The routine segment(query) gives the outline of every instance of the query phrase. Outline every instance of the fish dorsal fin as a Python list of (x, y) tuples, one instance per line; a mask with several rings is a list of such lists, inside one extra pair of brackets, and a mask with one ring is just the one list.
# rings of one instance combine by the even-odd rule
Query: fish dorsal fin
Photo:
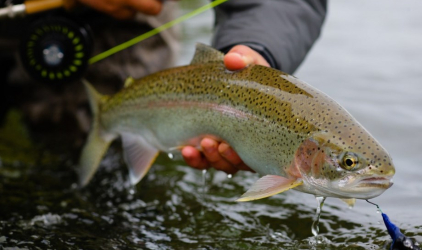
[(339, 199), (342, 201), (346, 203), (350, 208), (354, 207), (355, 203), (356, 203), (356, 199), (354, 198), (351, 198), (347, 199)]
[(132, 77), (128, 77), (125, 81), (124, 86), (124, 88), (126, 88), (130, 86), (134, 83), (134, 79)]
[(222, 62), (224, 57), (224, 54), (217, 50), (211, 47), (201, 43), (197, 43), (196, 48), (196, 50), (193, 58), (191, 62), (191, 65), (208, 63), (211, 62)]
[(139, 182), (146, 174), (149, 170), (159, 153), (159, 151), (148, 143), (143, 137), (137, 135), (125, 133), (126, 134), (122, 134), (122, 138), (124, 154), (124, 159), (129, 168), (130, 180), (133, 185)]
[(304, 183), (301, 179), (288, 179), (284, 177), (276, 175), (266, 175), (255, 182), (250, 189), (236, 201), (248, 201), (260, 199), (268, 197), (288, 190)]

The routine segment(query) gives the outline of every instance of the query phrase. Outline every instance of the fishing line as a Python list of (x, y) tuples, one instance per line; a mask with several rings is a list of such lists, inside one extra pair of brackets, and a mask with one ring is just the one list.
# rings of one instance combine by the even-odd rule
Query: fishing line
[(188, 13), (182, 16), (160, 26), (154, 29), (132, 39), (128, 41), (114, 47), (95, 56), (89, 59), (88, 62), (89, 64), (93, 64), (127, 48), (132, 46), (148, 38), (161, 32), (174, 26), (175, 25), (195, 16), (205, 11), (213, 8), (229, 0), (216, 0), (203, 6)]
[(383, 213), (379, 205), (378, 207), (378, 204), (376, 204), (372, 202), (371, 202), (368, 200), (365, 201), (368, 202), (368, 203), (373, 205), (377, 207), (380, 212)]
[(378, 207), (380, 206), (376, 204), (372, 202), (371, 202), (368, 200), (366, 200), (367, 202), (377, 207), (378, 210), (382, 213), (383, 213), (380, 207)]
[(384, 213), (383, 213), (378, 205), (368, 200), (365, 200), (369, 203), (376, 206), (381, 213), (383, 220), (383, 221), (392, 240), (391, 247), (390, 249), (401, 250), (421, 250), (419, 243), (403, 234), (400, 230), (400, 228), (390, 221), (389, 217)]

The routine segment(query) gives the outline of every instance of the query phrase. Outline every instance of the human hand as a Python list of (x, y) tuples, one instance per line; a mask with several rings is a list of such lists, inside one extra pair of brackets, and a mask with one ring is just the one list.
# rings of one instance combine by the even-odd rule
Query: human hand
[(234, 174), (240, 170), (254, 171), (245, 164), (243, 162), (234, 150), (226, 143), (217, 141), (211, 138), (206, 137), (201, 140), (200, 145), (202, 149), (202, 152), (195, 148), (191, 146), (187, 146), (182, 149), (182, 155), (184, 159), (188, 165), (194, 168), (201, 169), (207, 169), (212, 167), (218, 170), (226, 172), (228, 174)]
[[(225, 142), (219, 142), (211, 138), (205, 137), (201, 142), (202, 153), (197, 149), (188, 145), (182, 149), (182, 155), (189, 166), (200, 169), (207, 169), (211, 167), (225, 172), (229, 174), (233, 174), (240, 170), (254, 171), (244, 163), (233, 149)], [(256, 64), (270, 67), (268, 62), (257, 52), (246, 46), (242, 45), (238, 45), (234, 47), (225, 55), (224, 60), (225, 66), (230, 70), (240, 70), (252, 64)]]
[(162, 0), (77, 0), (81, 3), (92, 8), (105, 13), (117, 19), (127, 19), (133, 17), (137, 11), (148, 15), (155, 15), (159, 14), (162, 8)]
[(242, 69), (252, 64), (260, 65), (270, 67), (269, 63), (267, 62), (263, 56), (254, 50), (247, 46), (243, 45), (238, 45), (234, 47), (225, 55), (224, 59), (224, 63), (227, 68), (228, 69), (233, 71)]

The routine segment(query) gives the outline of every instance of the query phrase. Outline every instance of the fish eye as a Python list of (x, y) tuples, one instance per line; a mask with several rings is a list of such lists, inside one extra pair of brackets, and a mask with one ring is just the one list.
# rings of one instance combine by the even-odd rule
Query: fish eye
[(349, 152), (345, 154), (343, 158), (342, 164), (341, 164), (344, 169), (349, 170), (353, 170), (351, 169), (355, 168), (359, 161), (358, 162), (358, 157), (354, 154)]

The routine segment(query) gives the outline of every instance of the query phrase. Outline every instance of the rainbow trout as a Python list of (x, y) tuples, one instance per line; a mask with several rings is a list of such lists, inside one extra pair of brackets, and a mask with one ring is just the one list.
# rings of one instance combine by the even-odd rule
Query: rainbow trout
[(80, 160), (80, 185), (86, 185), (95, 172), (111, 141), (120, 136), (122, 140), (125, 160), (129, 167), (131, 182), (135, 184), (146, 174), (160, 151), (170, 153), (186, 145), (198, 146), (201, 138), (211, 135), (229, 143), (246, 164), (262, 176), (238, 201), (247, 201), (267, 197), (293, 188), (300, 191), (320, 196), (348, 199), (368, 199), (379, 195), (392, 185), (391, 179), (395, 172), (391, 158), (381, 145), (341, 106), (322, 92), (292, 76), (271, 68), (253, 65), (238, 71), (228, 71), (223, 64), (223, 54), (207, 46), (199, 44), (191, 64), (162, 71), (137, 80), (127, 79), (124, 89), (112, 96), (99, 95), (89, 83), (85, 83), (94, 117), (91, 130)]

